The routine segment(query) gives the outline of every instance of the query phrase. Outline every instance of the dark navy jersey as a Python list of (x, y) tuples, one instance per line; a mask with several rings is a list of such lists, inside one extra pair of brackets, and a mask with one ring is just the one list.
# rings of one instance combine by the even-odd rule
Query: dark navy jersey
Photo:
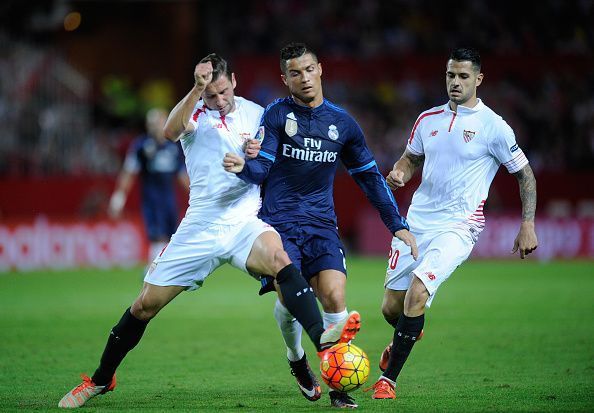
[(405, 220), (400, 216), (396, 203), (366, 144), (362, 130), (356, 122), (346, 111), (327, 100), (314, 109), (299, 105), (290, 97), (274, 101), (263, 114), (259, 134), (262, 146), (257, 158), (247, 161), (243, 170), (238, 176), (245, 181), (263, 185), (264, 198), (260, 216), (264, 221), (272, 225), (297, 221), (328, 227), (337, 227), (333, 196), (333, 184), (339, 160), (341, 161), (378, 210), (384, 222), (391, 232), (408, 227)]
[(179, 144), (170, 141), (166, 141), (160, 144), (154, 139), (144, 134), (133, 141), (127, 154), (124, 166), (125, 170), (134, 173), (138, 173), (141, 181), (141, 191), (143, 203), (159, 203), (175, 199), (175, 187), (178, 174), (185, 170), (183, 153)]

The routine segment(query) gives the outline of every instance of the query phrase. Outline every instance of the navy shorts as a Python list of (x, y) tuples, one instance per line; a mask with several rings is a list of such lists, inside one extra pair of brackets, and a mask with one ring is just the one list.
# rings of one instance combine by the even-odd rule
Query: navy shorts
[[(339, 237), (337, 229), (297, 223), (273, 225), (281, 237), (284, 248), (292, 262), (301, 272), (304, 278), (309, 282), (312, 277), (324, 270), (337, 270), (347, 275), (344, 247)], [(262, 287), (260, 291), (260, 295), (270, 291), (274, 291), (273, 278), (267, 276), (262, 278)]]
[(157, 203), (152, 204), (144, 203), (143, 202), (142, 209), (148, 240), (152, 241), (169, 240), (172, 234), (176, 231), (178, 224), (178, 212), (175, 204), (171, 202), (165, 202), (161, 204)]

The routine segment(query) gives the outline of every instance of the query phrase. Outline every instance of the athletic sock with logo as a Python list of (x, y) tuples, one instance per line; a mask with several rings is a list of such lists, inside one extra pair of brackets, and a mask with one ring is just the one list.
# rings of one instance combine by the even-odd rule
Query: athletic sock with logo
[(394, 334), (393, 343), (389, 361), (387, 367), (382, 376), (395, 382), (414, 345), (424, 326), (424, 314), (416, 317), (409, 317), (403, 314), (399, 318)]
[(321, 351), (320, 344), (320, 340), (321, 336), (324, 331), (322, 317), (319, 310), (316, 298), (311, 287), (307, 283), (299, 271), (294, 264), (289, 264), (280, 271), (277, 275), (276, 280), (279, 286), (284, 300), (285, 306), (289, 311), (293, 315), (306, 331), (308, 335), (316, 347), (317, 351)]
[(111, 381), (116, 370), (128, 352), (137, 345), (145, 331), (148, 321), (140, 320), (133, 316), (128, 308), (123, 315), (117, 325), (113, 327), (102, 355), (99, 367), (95, 372), (92, 378), (93, 382), (97, 385), (106, 385)]

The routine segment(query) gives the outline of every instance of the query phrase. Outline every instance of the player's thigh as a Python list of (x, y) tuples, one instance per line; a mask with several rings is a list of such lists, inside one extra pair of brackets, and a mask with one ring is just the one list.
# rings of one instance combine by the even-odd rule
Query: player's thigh
[(345, 301), (346, 275), (342, 272), (333, 269), (331, 270), (325, 270), (321, 271), (310, 279), (310, 283), (324, 310), (324, 311), (334, 313), (343, 311), (346, 307)]
[(470, 237), (460, 233), (454, 231), (450, 232), (446, 232), (433, 236), (430, 242), (425, 249), (418, 265), (414, 270), (414, 274), (424, 285), (429, 295), (429, 299), (426, 305), (430, 306), (432, 300), (439, 286), (448, 279), (455, 269), (467, 259), (471, 252), (474, 245)]
[(258, 278), (262, 274), (276, 275), (280, 269), (289, 264), (290, 262), (283, 249), (281, 238), (273, 227), (259, 219), (255, 217), (250, 219), (237, 228), (233, 236), (226, 245), (226, 255), (230, 263), (235, 267)]
[(187, 290), (194, 290), (201, 287), (207, 277), (217, 268), (224, 263), (220, 250), (225, 238), (225, 227), (218, 225), (200, 222), (191, 222), (183, 219), (181, 224), (169, 243), (157, 258), (152, 263), (145, 277), (145, 282), (157, 286), (175, 286), (182, 287)]

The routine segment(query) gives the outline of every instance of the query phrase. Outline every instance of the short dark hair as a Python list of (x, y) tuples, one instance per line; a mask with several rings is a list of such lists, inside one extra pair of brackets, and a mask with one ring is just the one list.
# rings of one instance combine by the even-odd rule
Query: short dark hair
[(199, 63), (204, 63), (211, 62), (213, 68), (212, 79), (213, 82), (219, 79), (221, 75), (225, 75), (230, 81), (232, 78), (232, 73), (231, 69), (226, 60), (221, 57), (215, 53), (211, 53), (202, 59)]
[(311, 49), (304, 43), (296, 42), (292, 42), (283, 47), (280, 51), (280, 66), (282, 73), (286, 73), (287, 67), (287, 61), (291, 59), (296, 58), (309, 54), (313, 57), (316, 62), (318, 61), (316, 53)]
[(479, 52), (475, 49), (471, 48), (465, 48), (461, 47), (453, 50), (449, 58), (450, 60), (459, 61), (457, 62), (466, 61), (470, 61), (474, 69), (479, 73), (481, 69), (481, 60)]

